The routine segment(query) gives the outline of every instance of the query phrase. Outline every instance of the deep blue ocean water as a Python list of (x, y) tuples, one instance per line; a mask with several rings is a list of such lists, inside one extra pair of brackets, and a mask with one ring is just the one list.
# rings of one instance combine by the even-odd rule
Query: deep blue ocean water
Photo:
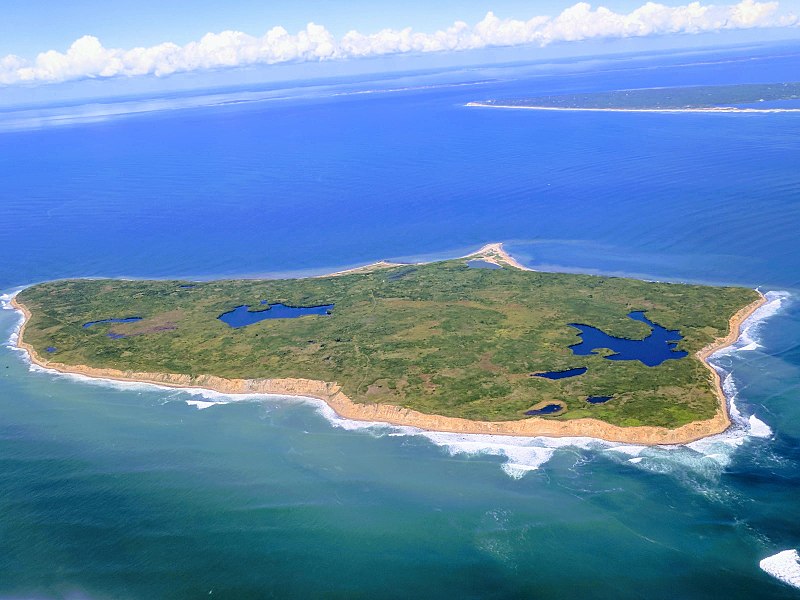
[[(4, 109), (0, 117), (0, 291), (52, 278), (93, 276), (213, 278), (218, 276), (322, 273), (377, 260), (459, 256), (495, 240), (532, 268), (762, 287), (772, 300), (733, 351), (717, 357), (739, 426), (729, 434), (680, 448), (648, 449), (580, 440), (515, 439), (424, 433), (349, 423), (314, 405), (272, 398), (240, 398), (143, 386), (104, 384), (31, 370), (21, 354), (5, 346), (0, 352), (0, 596), (47, 598), (485, 597), (490, 598), (794, 598), (800, 593), (758, 567), (762, 559), (800, 546), (800, 251), (800, 115), (791, 113), (721, 115), (536, 112), (463, 107), (472, 100), (650, 86), (797, 80), (798, 48), (775, 47), (649, 58), (637, 57), (472, 69), (296, 89), (284, 99), (245, 102), (241, 89), (221, 94), (226, 103), (180, 109), (169, 99), (53, 109), (45, 119)], [(9, 340), (19, 320), (15, 312), (0, 311), (0, 332)], [(158, 111), (110, 116), (157, 105)]]

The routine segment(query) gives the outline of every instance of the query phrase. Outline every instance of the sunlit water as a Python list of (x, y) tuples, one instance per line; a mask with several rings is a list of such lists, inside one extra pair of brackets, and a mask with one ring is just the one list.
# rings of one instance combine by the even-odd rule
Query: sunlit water
[(0, 350), (0, 592), (7, 597), (141, 598), (390, 597), (792, 598), (798, 595), (793, 551), (800, 547), (800, 328), (798, 231), (800, 227), (800, 117), (790, 113), (724, 115), (520, 112), (463, 107), (470, 100), (629, 87), (790, 79), (797, 57), (783, 52), (742, 62), (734, 55), (476, 70), (441, 75), (442, 79), (483, 84), (429, 87), (434, 76), (405, 77), (394, 92), (343, 95), (311, 90), (287, 100), (174, 108), (128, 116), (93, 107), (88, 118), (31, 121), (25, 114), (1, 117), (0, 185), (0, 289), (7, 293), (38, 280), (76, 276), (189, 277), (327, 272), (384, 258), (410, 259), (458, 256), (497, 240), (531, 268), (760, 286), (770, 300), (747, 324), (739, 343), (714, 358), (723, 376), (736, 426), (730, 432), (682, 447), (648, 448), (583, 439), (511, 438), (447, 434), (343, 420), (319, 402), (260, 396), (236, 397), (205, 392), (93, 381), (34, 369), (12, 345), (20, 317), (12, 310), (0, 311), (0, 332), (9, 345)]

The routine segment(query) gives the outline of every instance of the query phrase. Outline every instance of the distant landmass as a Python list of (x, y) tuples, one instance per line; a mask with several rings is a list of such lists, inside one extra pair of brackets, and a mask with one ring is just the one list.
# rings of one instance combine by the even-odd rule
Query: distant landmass
[[(772, 111), (782, 109), (769, 103), (800, 100), (800, 81), (778, 83), (674, 87), (617, 90), (601, 92), (567, 94), (522, 98), (499, 99), (471, 102), (469, 106), (491, 106), (509, 108), (525, 108), (583, 110), (660, 111), (690, 111), (755, 110)], [(800, 110), (800, 104), (793, 107), (783, 107), (783, 110)]]
[(764, 300), (757, 291), (745, 288), (647, 282), (634, 279), (531, 271), (518, 263), (497, 243), (466, 257), (424, 264), (380, 263), (327, 276), (301, 279), (205, 281), (60, 280), (34, 285), (20, 292), (14, 302), (27, 315), (19, 342), (41, 366), (91, 376), (216, 389), (225, 393), (256, 392), (310, 396), (326, 401), (343, 416), (448, 431), (526, 435), (589, 435), (611, 440), (645, 443), (682, 443), (724, 430), (730, 423), (716, 372), (704, 361), (713, 350), (735, 341), (741, 321)]

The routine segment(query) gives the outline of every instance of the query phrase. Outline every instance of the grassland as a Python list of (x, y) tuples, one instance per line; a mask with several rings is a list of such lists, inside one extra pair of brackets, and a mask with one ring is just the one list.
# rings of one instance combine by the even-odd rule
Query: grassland
[[(568, 420), (589, 417), (624, 427), (647, 425), (671, 428), (713, 417), (719, 405), (710, 372), (694, 353), (728, 333), (730, 317), (759, 298), (754, 289), (658, 283), (621, 278), (523, 271), (507, 263), (499, 270), (471, 269), (460, 259), (426, 264), (393, 266), (317, 278), (272, 280), (226, 280), (192, 283), (184, 281), (66, 280), (38, 284), (21, 291), (17, 300), (30, 311), (23, 338), (43, 361), (129, 371), (219, 376), (226, 378), (304, 378), (338, 383), (354, 403), (392, 404), (429, 414), (483, 421), (523, 420), (525, 411), (545, 401), (562, 402), (567, 410), (547, 419)], [(625, 317), (632, 310), (645, 310), (650, 319), (684, 334), (677, 348), (689, 351), (689, 356), (650, 368), (637, 361), (608, 361), (602, 355), (574, 356), (568, 346), (580, 341), (571, 321), (594, 325), (613, 335), (638, 339), (650, 332), (646, 325)], [(331, 315), (265, 321), (235, 330), (219, 320), (217, 316), (242, 304), (258, 309), (262, 300), (294, 306), (335, 304)], [(530, 374), (581, 366), (589, 367), (586, 374), (574, 378), (550, 381)], [(132, 316), (143, 317), (139, 322), (82, 327), (85, 322)], [(615, 396), (606, 404), (588, 405), (586, 396)], [(114, 340), (108, 333), (125, 335)]]

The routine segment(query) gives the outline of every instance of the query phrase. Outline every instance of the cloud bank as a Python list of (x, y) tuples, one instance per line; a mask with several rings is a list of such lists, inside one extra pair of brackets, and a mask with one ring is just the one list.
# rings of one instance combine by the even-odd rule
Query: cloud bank
[(206, 34), (198, 41), (181, 46), (170, 42), (127, 50), (105, 48), (95, 36), (86, 35), (75, 41), (65, 53), (52, 50), (41, 53), (31, 62), (13, 54), (0, 58), (0, 84), (9, 85), (28, 82), (57, 82), (75, 79), (146, 75), (164, 76), (179, 72), (263, 64), (316, 61), (381, 56), (396, 54), (453, 51), (528, 44), (544, 46), (554, 42), (565, 42), (601, 38), (623, 38), (680, 33), (697, 33), (726, 30), (799, 25), (796, 15), (780, 15), (778, 1), (743, 0), (734, 5), (705, 5), (698, 2), (672, 7), (649, 2), (627, 14), (620, 14), (603, 7), (594, 8), (582, 1), (554, 17), (536, 16), (528, 20), (500, 19), (491, 12), (473, 26), (459, 20), (446, 29), (430, 33), (416, 32), (409, 28), (398, 30), (386, 29), (369, 35), (352, 30), (338, 39), (322, 26), (311, 23), (294, 35), (278, 25), (260, 37), (236, 31)]

